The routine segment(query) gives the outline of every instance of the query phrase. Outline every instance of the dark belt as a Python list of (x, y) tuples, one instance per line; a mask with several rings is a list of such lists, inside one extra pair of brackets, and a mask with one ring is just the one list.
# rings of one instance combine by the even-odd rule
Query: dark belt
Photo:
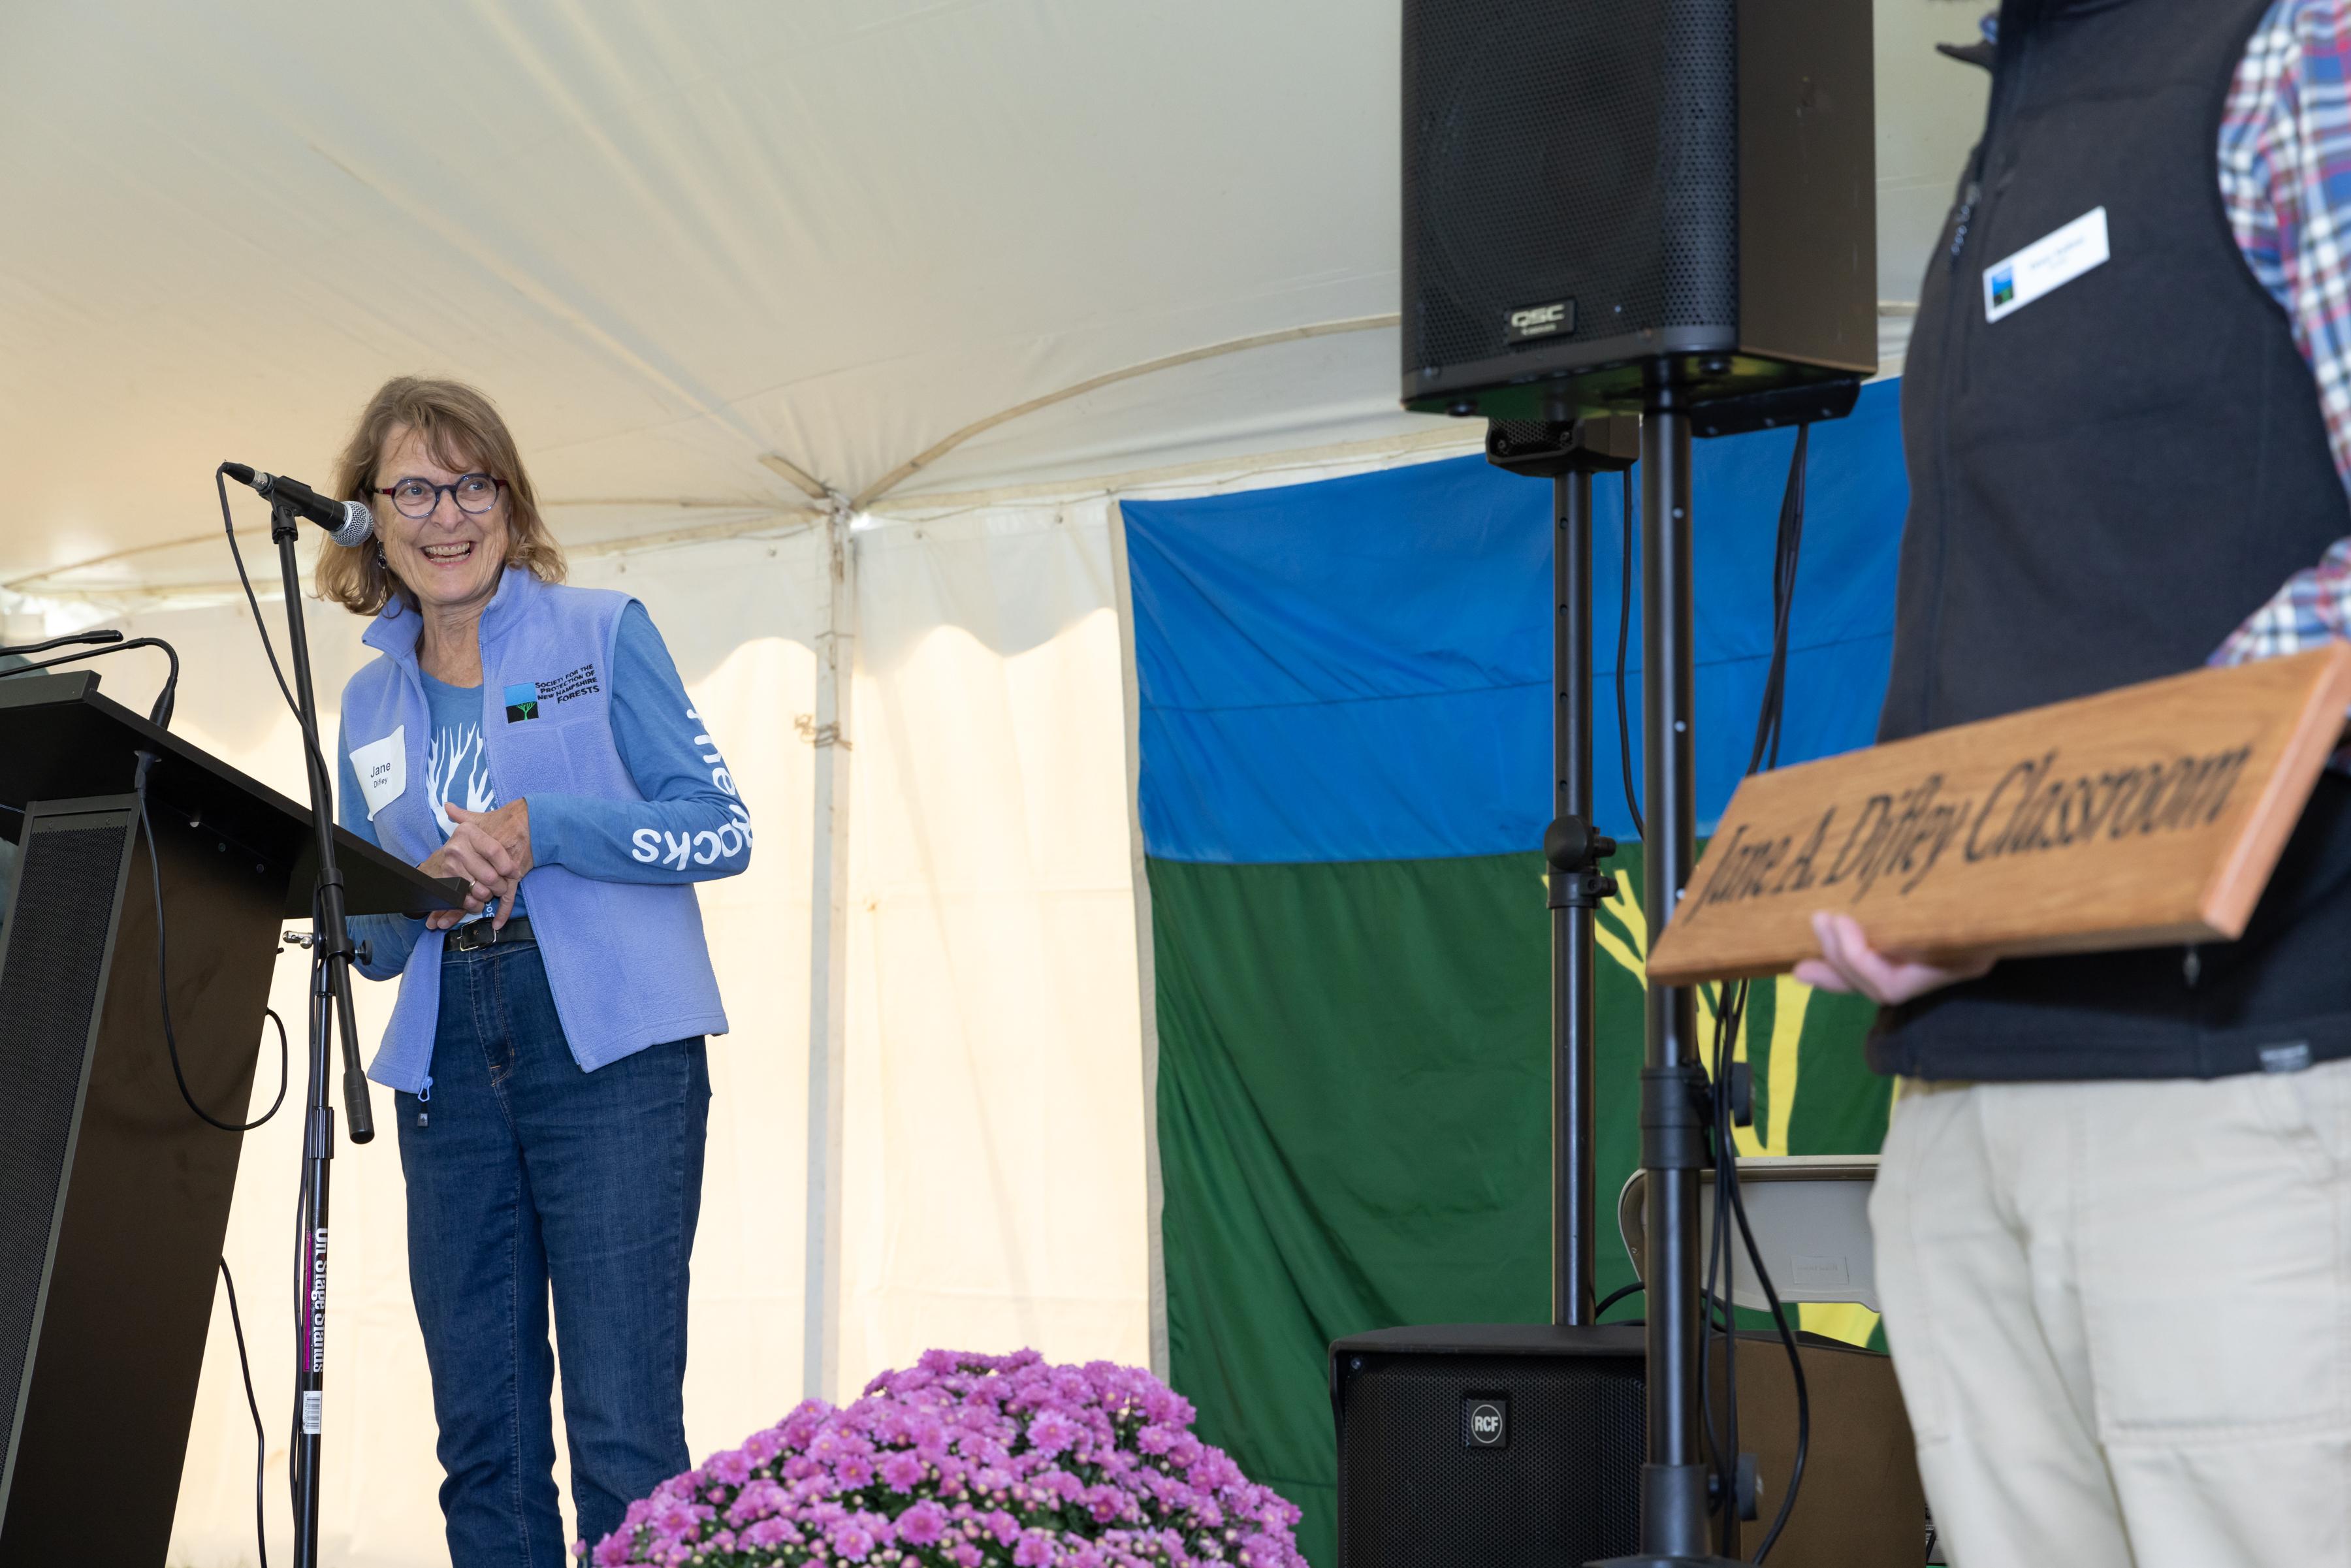
[(492, 919), (486, 917), (462, 924), (452, 930), (446, 940), (450, 949), (461, 952), (469, 952), (498, 945), (510, 945), (535, 940), (528, 916), (517, 916), (507, 920), (502, 928), (494, 928)]

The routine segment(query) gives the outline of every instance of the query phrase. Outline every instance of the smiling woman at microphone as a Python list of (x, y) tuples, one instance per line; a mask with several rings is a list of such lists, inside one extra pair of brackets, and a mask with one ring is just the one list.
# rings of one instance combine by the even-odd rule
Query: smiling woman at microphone
[(321, 595), (373, 620), (362, 640), (378, 653), (343, 691), (339, 815), (346, 827), (433, 873), (469, 883), (465, 912), (353, 920), (369, 978), (400, 977), (400, 996), (369, 1076), (392, 1089), (406, 1190), (411, 1285), (430, 1364), (444, 1480), (440, 1492), (454, 1568), (496, 1563), (555, 1568), (566, 1559), (552, 1471), (550, 1287), (580, 1533), (591, 1542), (618, 1526), (626, 1503), (689, 1465), (682, 1419), (689, 1258), (698, 1209), (708, 1092), (704, 1036), (726, 1030), (691, 883), (742, 872), (751, 852), (749, 819), (646, 611), (624, 593), (570, 588), (507, 425), (483, 395), (457, 383), (402, 378), (375, 394), (337, 465), (334, 493), (370, 504), (376, 537), (353, 547), (327, 544), (317, 572)]

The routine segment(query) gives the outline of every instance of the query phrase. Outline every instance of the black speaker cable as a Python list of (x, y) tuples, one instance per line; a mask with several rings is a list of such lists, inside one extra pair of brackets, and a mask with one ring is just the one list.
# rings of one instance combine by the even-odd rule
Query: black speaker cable
[(153, 752), (139, 751), (134, 783), (141, 829), (148, 849), (155, 912), (160, 1015), (162, 1031), (174, 1078), (183, 1103), (201, 1121), (221, 1131), (240, 1134), (258, 1128), (272, 1118), (283, 1103), (290, 1077), (290, 1051), (283, 1022), (273, 1010), (265, 1009), (266, 1016), (277, 1026), (281, 1050), (281, 1084), (268, 1110), (249, 1123), (223, 1122), (196, 1103), (185, 1080), (171, 1010), (167, 926), (160, 878), (160, 856), (149, 810), (148, 776), (157, 758)]
[(1625, 670), (1628, 653), (1635, 536), (1637, 527), (1634, 502), (1635, 465), (1622, 472), (1622, 525), (1619, 622), (1614, 676), (1615, 704), (1620, 743), (1620, 771), (1626, 807), (1633, 825), (1635, 838), (1646, 844), (1646, 831), (1633, 777)]
[[(1736, 1271), (1735, 1247), (1742, 1247), (1757, 1277), (1790, 1364), (1797, 1403), (1797, 1441), (1787, 1486), (1752, 1561), (1762, 1564), (1786, 1528), (1802, 1483), (1810, 1448), (1809, 1391), (1798, 1344), (1748, 1219), (1739, 1179), (1730, 1081), (1736, 1040), (1744, 1021), (1749, 984), (1740, 980), (1717, 992), (1711, 1092), (1717, 1166), (1716, 1197), (1704, 1287), (1711, 1307), (1719, 1277), (1728, 1300)], [(1798, 425), (1775, 538), (1772, 584), (1773, 613), (1771, 646), (1747, 773), (1750, 775), (1777, 766), (1782, 731), (1789, 637), (1802, 531), (1809, 443), (1809, 423)], [(1702, 1429), (1714, 1461), (1722, 1508), (1735, 1514), (1739, 1448), (1736, 1372), (1737, 1339), (1735, 1316), (1728, 1313), (1723, 1354), (1725, 1382), (1721, 1428), (1717, 1427), (1709, 1367), (1712, 1333), (1701, 1337)], [(1621, 653), (1619, 663), (1619, 726), (1624, 723)]]
[(246, 1395), (254, 1427), (256, 1444), (256, 1531), (259, 1568), (267, 1568), (264, 1482), (266, 1471), (266, 1437), (253, 1384), (233, 1277), (224, 1257), (218, 1263), (226, 1290)]

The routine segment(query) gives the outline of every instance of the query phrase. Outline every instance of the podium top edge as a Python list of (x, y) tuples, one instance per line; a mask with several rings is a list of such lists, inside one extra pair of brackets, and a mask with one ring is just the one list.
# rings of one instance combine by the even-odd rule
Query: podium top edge
[(0, 708), (95, 699), (131, 717), (128, 710), (98, 695), (99, 674), (95, 671), (78, 670), (57, 672), (35, 671), (16, 672), (0, 671)]
[[(286, 916), (307, 917), (318, 855), (309, 809), (229, 762), (101, 695), (97, 672), (0, 674), (0, 733), (21, 725), (36, 744), (0, 752), (0, 803), (22, 810), (37, 800), (60, 800), (123, 794), (132, 788), (135, 751), (152, 750), (159, 761), (148, 786), (159, 829), (177, 820), (284, 872), (289, 879)], [(462, 883), (432, 878), (336, 823), (332, 831), (352, 914), (398, 912), (414, 915), (460, 904)]]

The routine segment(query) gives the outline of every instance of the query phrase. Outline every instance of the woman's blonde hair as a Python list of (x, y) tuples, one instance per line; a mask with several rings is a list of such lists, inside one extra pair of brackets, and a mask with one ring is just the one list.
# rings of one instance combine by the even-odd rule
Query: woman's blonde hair
[[(544, 523), (513, 437), (494, 405), (478, 390), (452, 381), (402, 377), (386, 382), (371, 400), (332, 470), (332, 495), (361, 501), (381, 515), (389, 499), (378, 495), (377, 465), (386, 441), (397, 429), (419, 433), (435, 461), (451, 470), (475, 469), (505, 481), (508, 512), (507, 565), (526, 567), (543, 582), (560, 583), (566, 571), (563, 554)], [(323, 542), (315, 581), (320, 596), (360, 614), (373, 615), (395, 594), (413, 606), (414, 595), (389, 567), (380, 538), (370, 538), (355, 548)]]

